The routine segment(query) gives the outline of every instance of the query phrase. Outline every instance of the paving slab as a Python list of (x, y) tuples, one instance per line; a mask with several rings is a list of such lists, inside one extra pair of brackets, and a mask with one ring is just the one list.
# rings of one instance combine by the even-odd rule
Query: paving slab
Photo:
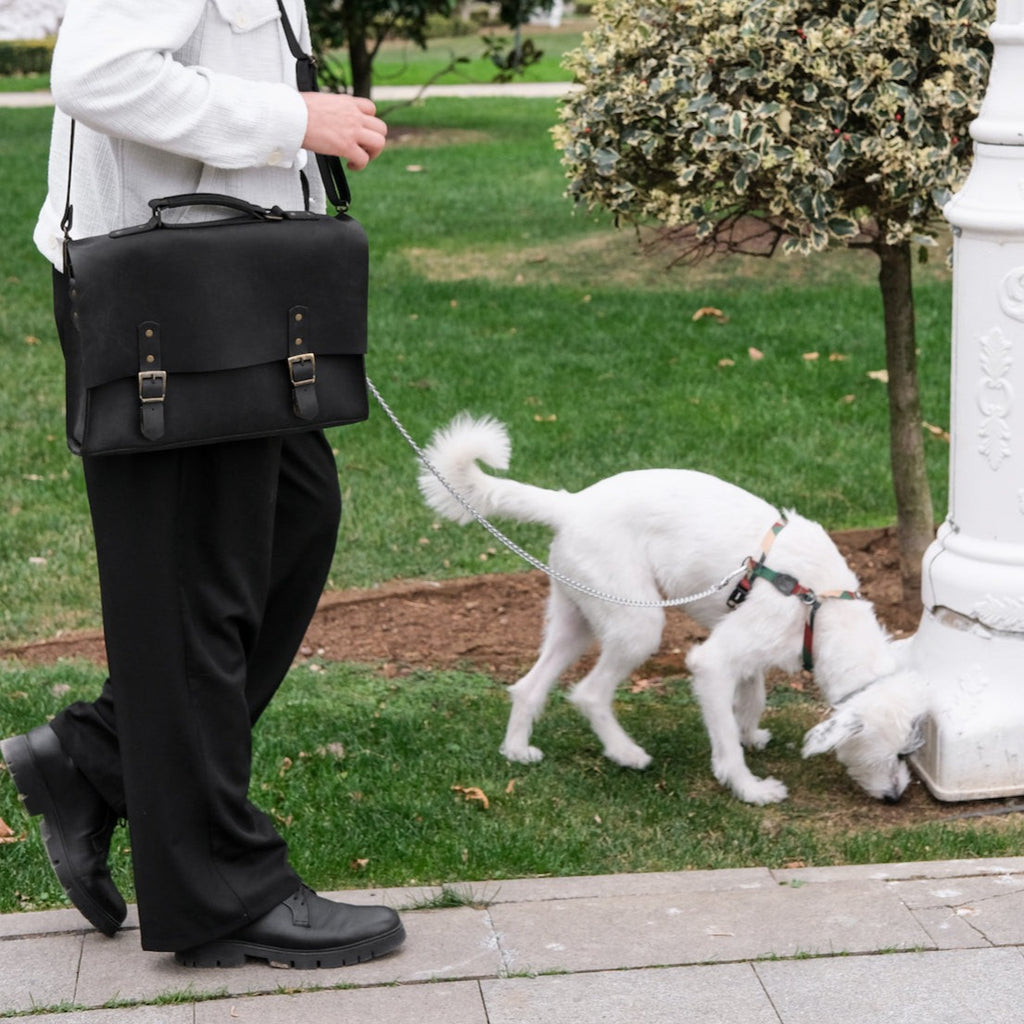
[[(778, 884), (766, 868), (707, 870), (685, 872), (665, 872), (556, 878), (516, 879), (466, 884), (465, 891), (469, 898), (485, 902), (490, 906), (502, 904), (609, 897), (631, 897), (665, 895), (681, 896), (692, 893), (698, 893), (775, 888)], [(452, 886), (456, 893), (464, 890), (459, 886)]]
[(489, 1024), (551, 1024), (558, 1021), (574, 1024), (678, 1024), (780, 1024), (760, 982), (748, 964), (731, 965), (638, 970), (491, 981), (481, 983)]
[(24, 1012), (39, 1008), (73, 1003), (83, 944), (83, 935), (71, 934), (6, 940), (0, 943), (0, 1013)]
[[(106, 1008), (83, 1011), (75, 1011), (4, 1018), (4, 1024), (194, 1024), (194, 1009), (192, 1003), (172, 1006), (139, 1006), (127, 1008)], [(326, 1024), (318, 1020), (315, 1024)]]
[(849, 865), (778, 869), (771, 870), (772, 877), (779, 881), (799, 880), (804, 883), (827, 883), (860, 880), (892, 881), (922, 879), (930, 880), (988, 875), (1024, 874), (1024, 856), (995, 859), (962, 859), (938, 861), (898, 862), (868, 865)]
[(605, 970), (656, 965), (679, 965), (747, 960), (765, 957), (871, 952), (883, 949), (933, 948), (928, 934), (898, 898), (876, 883), (852, 883), (828, 886), (776, 886), (766, 889), (637, 897), (622, 897), (501, 905), (490, 908), (509, 972)]
[(762, 963), (752, 965), (783, 1024), (928, 1024), (1019, 1024), (1024, 1017), (1024, 957), (1016, 949), (989, 949)]
[(502, 971), (502, 960), (487, 911), (467, 908), (410, 912), (403, 917), (407, 933), (406, 944), (397, 953), (360, 964), (336, 969), (294, 970), (275, 968), (254, 960), (236, 968), (204, 969), (181, 967), (171, 955), (141, 951), (137, 932), (121, 932), (111, 940), (94, 932), (84, 937), (81, 974), (74, 1001), (85, 1006), (99, 1006), (111, 999), (138, 1001), (189, 993), (200, 995), (239, 995), (274, 992), (281, 988), (318, 989), (336, 986), (379, 986), (443, 979), (456, 979), (494, 976)]
[(280, 995), (211, 1001), (195, 1004), (195, 1024), (237, 1024), (247, 1022), (255, 1024), (332, 1024), (336, 1022), (378, 1022), (388, 1024), (489, 1024), (478, 984), (474, 982), (453, 982), (443, 984), (336, 990), (290, 995)]
[(936, 949), (955, 949), (986, 948), (994, 945), (973, 927), (965, 915), (955, 908), (943, 907), (912, 909), (912, 914), (928, 935)]
[(91, 931), (93, 926), (75, 909), (12, 913), (0, 915), (0, 939), (17, 938), (28, 936)]

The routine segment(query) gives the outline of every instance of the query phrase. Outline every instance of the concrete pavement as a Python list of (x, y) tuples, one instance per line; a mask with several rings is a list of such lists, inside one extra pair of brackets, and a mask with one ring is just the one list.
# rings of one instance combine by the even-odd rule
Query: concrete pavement
[(462, 905), (439, 908), (437, 889), (397, 889), (326, 894), (353, 902), (384, 902), (402, 911), (409, 939), (397, 953), (359, 966), (319, 971), (280, 970), (255, 961), (234, 969), (195, 970), (178, 967), (170, 955), (141, 952), (133, 907), (125, 929), (111, 940), (91, 930), (74, 909), (0, 916), (0, 1017), (29, 1024), (327, 1024), (334, 1021), (398, 1024), (711, 1024), (969, 1024), (1019, 1024), (1024, 1018), (1024, 857), (1007, 859), (779, 870), (756, 869), (480, 882), (452, 887)]

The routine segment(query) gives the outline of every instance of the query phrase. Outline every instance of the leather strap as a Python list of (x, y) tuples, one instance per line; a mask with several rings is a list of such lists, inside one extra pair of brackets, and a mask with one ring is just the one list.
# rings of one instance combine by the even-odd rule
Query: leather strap
[[(334, 207), (344, 213), (351, 204), (351, 192), (340, 159), (336, 156), (330, 156), (317, 153), (316, 159), (327, 197)], [(303, 50), (299, 44), (285, 10), (282, 0), (277, 0), (282, 20), (282, 26), (290, 49), (296, 60), (296, 80), (299, 91), (319, 91), (315, 58)]]
[(308, 308), (304, 306), (294, 306), (289, 310), (288, 369), (293, 392), (293, 410), (298, 418), (309, 421), (317, 417), (319, 410), (316, 388), (316, 361), (309, 342), (309, 315)]
[(158, 323), (150, 321), (139, 324), (137, 329), (139, 358), (138, 386), (140, 405), (140, 429), (143, 436), (152, 441), (160, 440), (164, 435), (164, 404), (166, 395), (167, 375), (162, 368), (161, 358), (160, 327)]

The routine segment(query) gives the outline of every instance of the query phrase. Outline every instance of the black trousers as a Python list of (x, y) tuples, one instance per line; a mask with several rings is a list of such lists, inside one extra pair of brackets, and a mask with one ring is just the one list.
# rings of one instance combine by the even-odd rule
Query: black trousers
[(84, 467), (97, 551), (109, 677), (97, 701), (67, 707), (52, 723), (65, 749), (113, 808), (127, 817), (144, 949), (179, 950), (227, 934), (263, 914), (294, 891), (298, 880), (288, 861), (286, 845), (266, 815), (250, 803), (251, 729), (282, 681), (303, 638), (331, 566), (340, 514), (340, 495), (334, 457), (321, 431), (145, 454), (85, 458)]

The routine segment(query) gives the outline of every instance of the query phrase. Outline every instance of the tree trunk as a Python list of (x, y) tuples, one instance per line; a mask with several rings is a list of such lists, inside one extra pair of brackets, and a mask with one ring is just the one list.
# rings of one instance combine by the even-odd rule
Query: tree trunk
[(349, 35), (348, 41), (353, 95), (370, 99), (372, 88), (372, 55), (367, 45), (365, 31), (360, 32)]
[(925, 466), (924, 443), (916, 363), (916, 340), (912, 283), (912, 261), (910, 244), (905, 242), (894, 246), (879, 244), (880, 269), (879, 278), (884, 310), (890, 429), (890, 453), (897, 512), (897, 526), (904, 603), (916, 612), (921, 608), (921, 570), (924, 553), (934, 536), (934, 514)]

